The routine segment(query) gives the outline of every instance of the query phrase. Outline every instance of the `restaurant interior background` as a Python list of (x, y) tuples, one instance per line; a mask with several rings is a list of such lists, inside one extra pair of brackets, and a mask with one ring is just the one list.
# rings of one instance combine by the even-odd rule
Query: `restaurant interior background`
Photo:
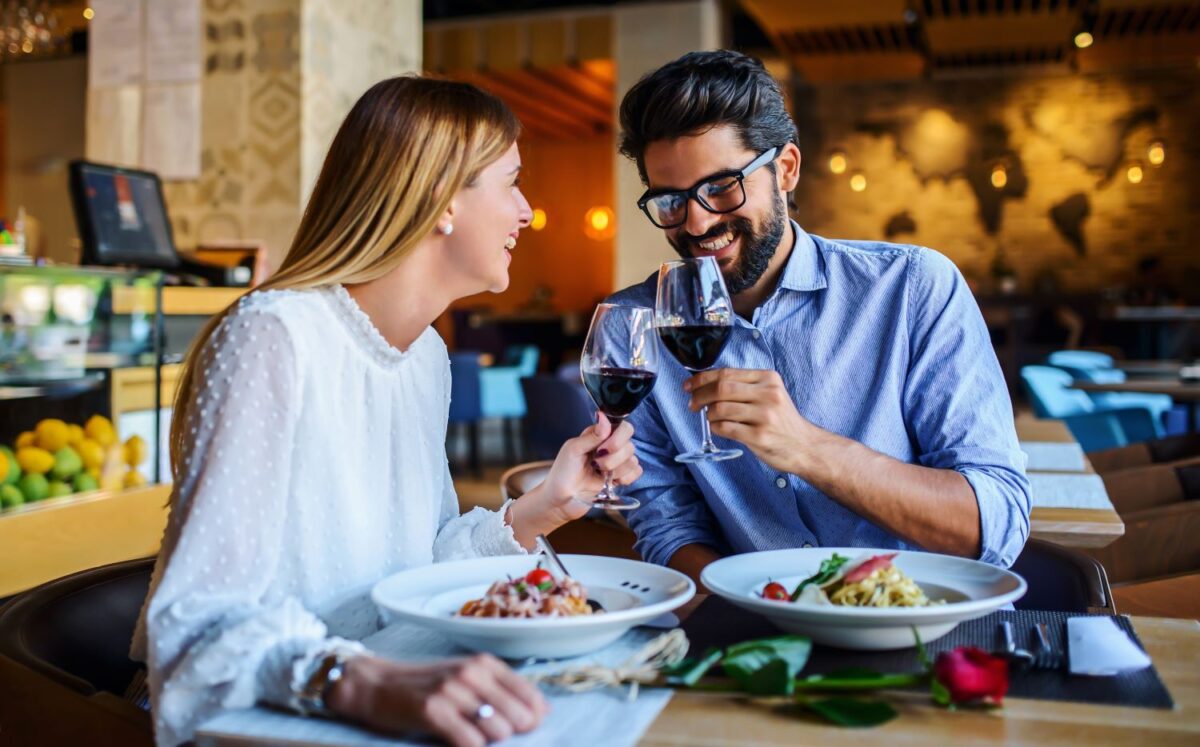
[[(145, 76), (102, 86), (91, 40), (107, 7), (139, 7), (140, 0), (95, 1), (0, 1), (0, 212), (11, 235), (19, 215), (27, 254), (63, 268), (80, 263), (81, 247), (65, 182), (73, 158), (145, 168), (147, 149), (179, 149), (160, 176), (176, 246), (211, 260), (231, 251), (259, 279), (282, 260), (333, 131), (360, 93), (380, 78), (421, 70), (479, 84), (506, 100), (522, 119), (523, 189), (535, 210), (534, 224), (520, 237), (508, 292), (457, 302), (437, 324), (460, 365), (480, 380), (471, 411), (452, 406), (450, 449), (464, 503), (497, 504), (496, 476), (517, 461), (541, 458), (588, 414), (589, 404), (578, 382), (577, 358), (593, 307), (606, 294), (651, 275), (673, 253), (634, 205), (642, 187), (633, 167), (615, 153), (615, 107), (639, 76), (688, 50), (726, 46), (760, 56), (782, 85), (798, 126), (804, 165), (794, 215), (806, 229), (825, 236), (896, 241), (934, 247), (954, 260), (977, 295), (1020, 414), (1076, 420), (1032, 399), (1020, 371), (1061, 349), (1089, 349), (1122, 361), (1156, 361), (1176, 372), (1200, 355), (1200, 143), (1200, 3), (1175, 0), (682, 0), (674, 2), (195, 0), (200, 30), (192, 98), (170, 99), (195, 119), (186, 133), (160, 131), (163, 84)], [(197, 327), (245, 288), (207, 288), (186, 274), (162, 296), (162, 364), (86, 366), (102, 384), (79, 397), (43, 397), (0, 382), (0, 444), (10, 445), (46, 417), (82, 424), (94, 413), (111, 417), (119, 431), (155, 443), (155, 405), (168, 414), (176, 365)], [(0, 538), (48, 561), (0, 585), (0, 597), (68, 571), (155, 552), (164, 515), (166, 464), (141, 467), (150, 486), (115, 490), (113, 501), (69, 496), (0, 512)], [(523, 400), (522, 380), (566, 380), (572, 390), (544, 407)], [(1157, 409), (1157, 437), (1188, 432), (1188, 402)], [(147, 22), (134, 31), (150, 47), (162, 30)], [(1195, 541), (1175, 553), (1200, 568)]]

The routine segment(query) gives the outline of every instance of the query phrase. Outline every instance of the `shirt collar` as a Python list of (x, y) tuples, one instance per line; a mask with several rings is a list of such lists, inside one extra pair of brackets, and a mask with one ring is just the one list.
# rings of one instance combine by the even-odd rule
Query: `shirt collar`
[(824, 262), (817, 242), (794, 221), (790, 221), (795, 238), (791, 254), (779, 283), (779, 287), (797, 291), (812, 291), (827, 288)]

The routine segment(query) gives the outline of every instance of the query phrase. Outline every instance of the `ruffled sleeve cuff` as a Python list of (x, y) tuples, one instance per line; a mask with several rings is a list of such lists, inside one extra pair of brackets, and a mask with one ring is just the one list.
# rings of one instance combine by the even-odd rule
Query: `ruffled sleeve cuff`
[(518, 554), (527, 554), (525, 548), (516, 541), (512, 528), (504, 519), (511, 501), (505, 502), (497, 512), (478, 507), (459, 517), (452, 519), (443, 526), (435, 542), (434, 555), (435, 562), (476, 557)]

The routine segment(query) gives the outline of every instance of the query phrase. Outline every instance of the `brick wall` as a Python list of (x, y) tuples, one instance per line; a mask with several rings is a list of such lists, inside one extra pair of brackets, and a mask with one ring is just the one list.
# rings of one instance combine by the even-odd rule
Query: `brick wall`
[[(998, 263), (1014, 270), (1021, 290), (1052, 287), (1067, 292), (1096, 291), (1129, 283), (1141, 258), (1160, 256), (1166, 275), (1185, 295), (1200, 292), (1200, 69), (1193, 68), (1100, 74), (1020, 74), (952, 80), (794, 87), (791, 94), (806, 165), (797, 198), (799, 220), (806, 229), (830, 237), (885, 239), (934, 247), (952, 258), (981, 291), (994, 289)], [(1158, 168), (1148, 164), (1147, 147), (1156, 140), (1165, 143), (1165, 160)], [(830, 153), (844, 151), (849, 166), (841, 176), (830, 172)], [(992, 172), (1003, 165), (1006, 180), (1000, 189), (993, 185)], [(862, 192), (851, 189), (851, 176), (859, 173), (867, 182)], [(1131, 183), (1126, 173), (1134, 165), (1142, 169), (1141, 183)]]

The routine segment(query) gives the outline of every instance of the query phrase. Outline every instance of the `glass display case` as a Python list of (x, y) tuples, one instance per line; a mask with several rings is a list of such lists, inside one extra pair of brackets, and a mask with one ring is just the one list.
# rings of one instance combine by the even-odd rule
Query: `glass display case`
[[(21, 468), (23, 473), (37, 472), (48, 454), (56, 459), (55, 466), (45, 471), (52, 498), (55, 490), (77, 492), (93, 483), (85, 477), (72, 482), (69, 467), (76, 455), (90, 465), (94, 460), (78, 444), (83, 439), (98, 441), (108, 452), (117, 447), (113, 393), (121, 372), (137, 370), (153, 380), (154, 401), (144, 407), (158, 413), (162, 405), (163, 316), (162, 312), (163, 274), (156, 271), (0, 264), (0, 446), (9, 450), (2, 455), (14, 461), (24, 447), (38, 448), (21, 456), (31, 468)], [(150, 418), (151, 430), (132, 448), (144, 451), (146, 464), (136, 478), (152, 481), (159, 475), (159, 449), (149, 447), (161, 443), (161, 418)], [(103, 421), (107, 421), (114, 437), (107, 438)], [(31, 485), (26, 500), (40, 492)], [(0, 477), (0, 489), (13, 482)]]

